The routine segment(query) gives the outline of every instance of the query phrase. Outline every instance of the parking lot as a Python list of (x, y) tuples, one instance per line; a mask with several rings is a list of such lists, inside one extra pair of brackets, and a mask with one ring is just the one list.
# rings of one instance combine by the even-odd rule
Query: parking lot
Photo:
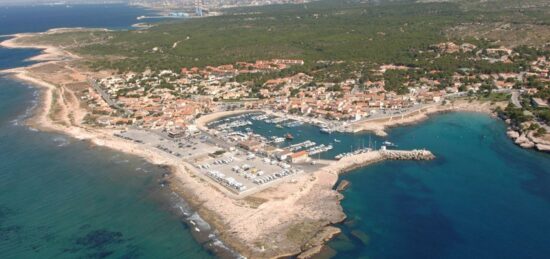
[(153, 132), (135, 129), (129, 129), (118, 134), (120, 137), (139, 143), (147, 144), (156, 148), (163, 152), (164, 152), (189, 160), (199, 157), (204, 156), (216, 151), (219, 148), (209, 143), (207, 138), (201, 135), (192, 136), (183, 138), (173, 139), (160, 133), (153, 133)]
[(292, 175), (302, 172), (302, 169), (297, 169), (286, 163), (265, 158), (259, 158), (252, 154), (239, 151), (228, 152), (218, 157), (209, 157), (198, 162), (196, 166), (199, 170), (222, 184), (239, 192), (250, 190), (261, 185), (269, 183), (288, 175)]
[(282, 179), (288, 179), (288, 176), (299, 174), (305, 171), (310, 172), (318, 169), (322, 165), (302, 164), (295, 164), (291, 165), (286, 162), (260, 157), (254, 154), (232, 146), (227, 143), (224, 145), (219, 145), (220, 140), (205, 134), (200, 134), (178, 138), (169, 138), (166, 133), (137, 129), (130, 129), (116, 134), (115, 136), (128, 140), (155, 148), (162, 152), (169, 154), (191, 164), (204, 176), (206, 176), (231, 191), (238, 194), (245, 192), (249, 194), (262, 189)]

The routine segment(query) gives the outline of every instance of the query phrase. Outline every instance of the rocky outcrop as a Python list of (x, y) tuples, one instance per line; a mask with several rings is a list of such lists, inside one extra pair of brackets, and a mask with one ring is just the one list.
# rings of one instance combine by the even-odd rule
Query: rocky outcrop
[(509, 137), (515, 140), (516, 139), (520, 136), (519, 132), (512, 130), (508, 130), (507, 133), (508, 137)]
[(534, 134), (531, 130), (526, 133), (521, 133), (517, 131), (510, 129), (507, 132), (508, 137), (515, 141), (513, 142), (523, 148), (533, 148), (540, 151), (546, 152), (550, 152), (550, 142), (534, 136)]
[(529, 140), (525, 134), (521, 134), (520, 136), (515, 139), (515, 143), (519, 145), (524, 148), (532, 148), (536, 145), (530, 140)]
[(342, 180), (339, 184), (336, 189), (336, 191), (341, 192), (343, 191), (349, 186), (350, 182), (346, 180)]
[(536, 147), (539, 151), (550, 152), (550, 145), (544, 144), (536, 144)]
[(311, 258), (320, 252), (324, 244), (334, 236), (340, 233), (341, 231), (340, 229), (332, 226), (327, 226), (316, 234), (309, 242), (302, 247), (303, 252), (297, 256), (298, 259), (302, 259)]

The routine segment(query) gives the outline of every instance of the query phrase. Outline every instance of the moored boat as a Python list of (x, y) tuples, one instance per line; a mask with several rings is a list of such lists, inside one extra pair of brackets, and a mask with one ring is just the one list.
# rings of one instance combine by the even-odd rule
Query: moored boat
[(293, 140), (294, 139), (293, 135), (292, 135), (289, 133), (288, 132), (285, 136), (286, 140)]
[(325, 126), (320, 129), (320, 130), (322, 133), (331, 134), (333, 132), (332, 129), (329, 128)]

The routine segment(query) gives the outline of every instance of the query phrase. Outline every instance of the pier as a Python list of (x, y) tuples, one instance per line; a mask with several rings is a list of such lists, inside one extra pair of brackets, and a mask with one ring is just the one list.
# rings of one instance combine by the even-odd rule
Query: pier
[(422, 149), (423, 150), (412, 150), (408, 151), (400, 150), (381, 150), (379, 151), (384, 158), (390, 160), (430, 160), (435, 159), (435, 157), (430, 151)]
[(325, 170), (330, 173), (338, 174), (349, 171), (377, 162), (385, 160), (431, 160), (436, 158), (430, 151), (422, 149), (423, 150), (371, 150), (343, 157), (339, 160), (329, 164), (320, 170)]

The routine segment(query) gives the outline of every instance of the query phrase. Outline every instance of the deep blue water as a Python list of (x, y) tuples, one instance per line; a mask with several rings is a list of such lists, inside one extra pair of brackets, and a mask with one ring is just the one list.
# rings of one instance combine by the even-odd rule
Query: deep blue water
[[(98, 147), (54, 133), (37, 132), (23, 125), (24, 118), (28, 117), (37, 100), (37, 89), (0, 74), (0, 258), (212, 258), (212, 253), (202, 247), (210, 243), (198, 243), (182, 220), (180, 206), (185, 208), (185, 203), (166, 188), (162, 188), (159, 182), (167, 170), (150, 164), (141, 159)], [(137, 16), (150, 13), (145, 10), (119, 5), (96, 6), (52, 7), (0, 7), (0, 34), (20, 32), (41, 31), (56, 27), (86, 26), (91, 27), (129, 28)], [(30, 64), (24, 60), (37, 54), (38, 50), (0, 48), (0, 69)]]
[(455, 113), (435, 116), (419, 125), (397, 128), (390, 131), (390, 139), (402, 148), (411, 149), (420, 145), (432, 151), (437, 157), (435, 161), (420, 162), (388, 161), (345, 174), (342, 178), (351, 182), (351, 187), (344, 192), (345, 198), (342, 203), (348, 218), (341, 226), (345, 233), (330, 243), (330, 247), (337, 251), (336, 258), (540, 258), (548, 258), (550, 251), (550, 155), (518, 148), (505, 135), (505, 126), (503, 122), (481, 114)]
[[(48, 5), (29, 6), (0, 6), (0, 41), (7, 35), (26, 32), (42, 32), (54, 28), (79, 27), (121, 29), (131, 29), (133, 24), (144, 21), (139, 21), (135, 18), (142, 15), (150, 15), (154, 14), (152, 11), (120, 4), (101, 5), (96, 5), (47, 6)], [(12, 68), (32, 64), (25, 60), (38, 54), (40, 50), (14, 49), (8, 50), (0, 47), (0, 69)]]
[(267, 136), (282, 136), (288, 132), (296, 136), (292, 143), (301, 142), (308, 139), (321, 143), (334, 145), (334, 149), (320, 156), (331, 159), (335, 155), (358, 147), (379, 144), (386, 139), (398, 145), (400, 149), (428, 148), (437, 156), (437, 160), (420, 162), (410, 161), (388, 161), (372, 165), (344, 174), (341, 178), (351, 182), (351, 186), (343, 193), (345, 197), (341, 203), (349, 219), (339, 225), (344, 233), (331, 242), (323, 255), (338, 258), (506, 258), (548, 258), (550, 251), (550, 155), (519, 148), (505, 135), (506, 126), (502, 121), (483, 114), (471, 113), (448, 113), (434, 116), (428, 120), (417, 125), (390, 129), (388, 138), (379, 138), (367, 133), (361, 134), (322, 134), (317, 127), (305, 125), (301, 127), (280, 129), (264, 122), (259, 122), (249, 127), (255, 132)]
[(126, 29), (138, 22), (137, 17), (143, 15), (151, 15), (152, 11), (142, 9), (121, 4), (117, 4), (99, 5), (72, 5), (68, 7), (64, 6), (49, 6), (45, 5), (29, 6), (0, 6), (0, 35), (5, 35), (24, 32), (41, 32), (52, 28), (69, 27), (111, 28), (112, 29)]

